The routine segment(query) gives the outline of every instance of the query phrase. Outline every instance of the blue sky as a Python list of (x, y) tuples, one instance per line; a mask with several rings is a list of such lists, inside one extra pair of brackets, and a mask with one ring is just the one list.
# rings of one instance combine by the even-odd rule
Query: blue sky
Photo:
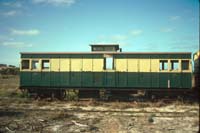
[(199, 48), (199, 0), (0, 0), (0, 63), (4, 63), (19, 66), (20, 52), (63, 52), (90, 51), (89, 44), (114, 43), (120, 44), (124, 52), (177, 52), (196, 52)]

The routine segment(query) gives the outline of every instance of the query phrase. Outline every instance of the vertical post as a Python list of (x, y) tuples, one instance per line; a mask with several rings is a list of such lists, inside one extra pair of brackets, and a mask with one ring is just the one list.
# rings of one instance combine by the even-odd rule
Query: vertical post
[(170, 88), (170, 80), (168, 80), (168, 88)]

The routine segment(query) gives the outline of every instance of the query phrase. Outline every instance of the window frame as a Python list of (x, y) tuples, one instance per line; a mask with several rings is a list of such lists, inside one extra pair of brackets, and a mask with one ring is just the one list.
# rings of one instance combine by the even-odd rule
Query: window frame
[[(190, 69), (190, 60), (189, 59), (187, 60), (181, 60), (181, 70), (184, 71), (189, 71)], [(183, 69), (183, 62), (187, 62), (186, 61), (188, 62), (188, 69)]]
[[(41, 70), (44, 71), (50, 71), (50, 65), (51, 67), (50, 59), (41, 59)], [(49, 67), (47, 68), (43, 67), (44, 63), (43, 65), (44, 61), (48, 61), (49, 65)]]
[[(31, 63), (30, 59), (21, 59), (21, 67), (20, 67), (22, 71), (25, 70), (30, 70), (30, 61)], [(27, 64), (28, 68), (23, 68), (23, 61), (28, 61), (28, 66)]]
[[(115, 65), (114, 61), (115, 63), (114, 57), (109, 55), (110, 56), (104, 56), (104, 62), (103, 69), (108, 71), (111, 70), (109, 71), (115, 70)], [(112, 62), (111, 63), (111, 68), (108, 68), (109, 65), (106, 63), (109, 63), (108, 60), (110, 57)]]
[[(32, 59), (31, 62), (31, 70), (36, 71), (40, 70), (41, 68), (41, 66), (40, 59)], [(33, 61), (38, 61), (38, 66), (39, 64), (38, 68), (33, 68)]]
[(93, 47), (93, 51), (103, 51), (105, 50), (101, 47)]
[(104, 51), (115, 51), (115, 47), (109, 46), (105, 47), (104, 46)]
[[(159, 70), (162, 71), (168, 71), (169, 69), (169, 64), (168, 60), (159, 60)], [(165, 62), (167, 67), (165, 70)], [(161, 66), (162, 65), (162, 68), (160, 68), (160, 64)], [(162, 63), (162, 64), (161, 64), (161, 63)]]
[[(180, 69), (180, 64), (179, 60), (173, 59), (175, 60), (170, 60), (170, 70), (173, 71), (179, 71)], [(177, 63), (177, 68), (176, 70), (175, 67), (176, 66), (174, 63)]]

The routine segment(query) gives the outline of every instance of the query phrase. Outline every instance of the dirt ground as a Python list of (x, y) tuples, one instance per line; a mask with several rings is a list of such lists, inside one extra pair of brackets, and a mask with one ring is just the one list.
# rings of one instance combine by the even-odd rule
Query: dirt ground
[(22, 97), (19, 90), (17, 88), (19, 81), (18, 77), (10, 77), (0, 78), (0, 132), (48, 132), (63, 132), (70, 133), (74, 132), (111, 133), (174, 133), (195, 133), (199, 132), (199, 103), (175, 101), (166, 103), (162, 101), (156, 102), (108, 102), (89, 100), (91, 101), (64, 101), (34, 100)]

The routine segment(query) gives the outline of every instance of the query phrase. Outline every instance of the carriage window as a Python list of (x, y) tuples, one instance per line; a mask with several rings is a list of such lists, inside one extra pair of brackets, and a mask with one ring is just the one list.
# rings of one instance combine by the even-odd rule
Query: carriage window
[(171, 63), (171, 70), (178, 70), (178, 64), (179, 66), (178, 60), (172, 60)]
[(103, 48), (101, 47), (93, 47), (93, 51), (103, 51)]
[(108, 57), (104, 58), (104, 69), (107, 70), (112, 70), (114, 68), (113, 65), (113, 57)]
[(189, 60), (182, 60), (181, 66), (182, 68), (182, 70), (189, 70)]
[(29, 69), (29, 60), (22, 60), (22, 64), (20, 65), (22, 65), (22, 69)]
[(115, 47), (105, 47), (105, 49), (104, 47), (105, 51), (115, 51)]
[(49, 60), (42, 60), (42, 69), (49, 69), (50, 67), (50, 65)]
[(32, 69), (39, 69), (39, 60), (32, 60)]
[(160, 70), (168, 70), (168, 61), (166, 60), (160, 60)]

